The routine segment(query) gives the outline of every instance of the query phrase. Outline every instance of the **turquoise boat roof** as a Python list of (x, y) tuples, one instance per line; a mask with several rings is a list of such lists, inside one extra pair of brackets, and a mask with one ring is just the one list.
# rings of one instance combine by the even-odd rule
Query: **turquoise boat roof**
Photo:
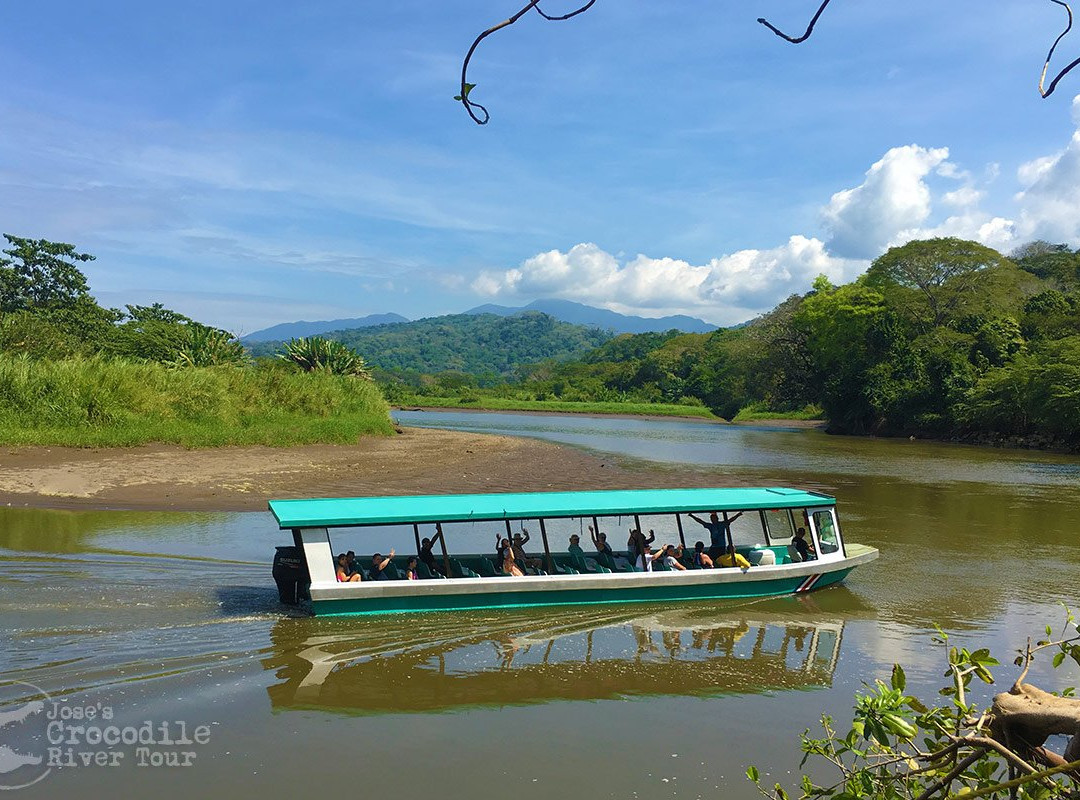
[(826, 495), (790, 488), (707, 488), (442, 495), (279, 500), (269, 500), (269, 507), (282, 529), (362, 526), (394, 524), (601, 516), (687, 512), (762, 510), (835, 504), (835, 499)]

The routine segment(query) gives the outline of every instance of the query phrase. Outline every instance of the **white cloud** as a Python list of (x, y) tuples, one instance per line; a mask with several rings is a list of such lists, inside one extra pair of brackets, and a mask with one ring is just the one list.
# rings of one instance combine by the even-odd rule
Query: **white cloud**
[(985, 195), (985, 193), (969, 185), (967, 185), (953, 191), (944, 193), (941, 197), (941, 203), (958, 208), (966, 208), (978, 205)]
[[(953, 237), (974, 240), (1005, 253), (1034, 237), (1080, 245), (1080, 129), (1061, 152), (1024, 163), (1016, 173), (1023, 188), (1014, 198), (1017, 204), (1011, 217), (984, 210), (988, 187), (1000, 176), (999, 164), (990, 163), (975, 171), (950, 161), (948, 148), (927, 148), (914, 144), (890, 149), (866, 171), (862, 184), (835, 193), (821, 209), (828, 240), (793, 234), (783, 245), (767, 249), (745, 249), (695, 264), (677, 258), (640, 255), (629, 259), (608, 252), (593, 244), (578, 244), (565, 252), (554, 250), (536, 255), (512, 270), (482, 272), (470, 286), (482, 295), (522, 298), (557, 297), (648, 316), (685, 312), (721, 324), (737, 322), (768, 310), (791, 293), (808, 291), (815, 276), (823, 273), (836, 283), (851, 280), (887, 248), (920, 238)], [(1080, 95), (1073, 102), (1074, 115), (1080, 128)]]
[(825, 226), (831, 233), (828, 243), (831, 252), (845, 257), (870, 259), (877, 256), (902, 230), (919, 228), (930, 216), (932, 207), (931, 191), (924, 179), (936, 168), (943, 177), (952, 177), (960, 174), (945, 162), (950, 153), (947, 148), (925, 148), (915, 144), (891, 149), (866, 172), (866, 179), (857, 187), (836, 192), (823, 210)]
[(824, 273), (835, 281), (849, 280), (866, 265), (860, 262), (847, 261), (829, 256), (822, 241), (797, 235), (782, 246), (764, 250), (742, 250), (696, 266), (684, 260), (639, 255), (625, 262), (592, 243), (577, 244), (566, 252), (555, 250), (533, 256), (516, 268), (500, 272), (483, 271), (472, 284), (473, 291), (490, 296), (565, 298), (618, 310), (657, 316), (675, 312), (697, 315), (719, 324), (733, 324), (763, 311), (788, 294), (805, 291), (818, 274)]
[[(1024, 187), (1015, 197), (1021, 208), (1019, 230), (1023, 239), (1045, 239), (1056, 242), (1063, 241), (1075, 244), (1080, 238), (1080, 130), (1076, 130), (1065, 148), (1056, 154), (1035, 159), (1022, 165), (1018, 170), (1018, 179)], [(1073, 101), (1073, 115), (1080, 129), (1080, 94)]]

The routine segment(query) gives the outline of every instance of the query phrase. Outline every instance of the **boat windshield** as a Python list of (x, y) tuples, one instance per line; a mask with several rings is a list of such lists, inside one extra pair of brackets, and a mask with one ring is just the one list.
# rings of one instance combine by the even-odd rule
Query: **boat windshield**
[(828, 554), (837, 552), (840, 548), (839, 539), (832, 511), (828, 509), (813, 511), (814, 525), (817, 531), (821, 554)]

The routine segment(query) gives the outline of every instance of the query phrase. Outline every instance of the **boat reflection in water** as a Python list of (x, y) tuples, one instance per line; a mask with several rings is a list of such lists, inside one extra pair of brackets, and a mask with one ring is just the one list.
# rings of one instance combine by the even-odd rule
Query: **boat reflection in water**
[(608, 607), (595, 611), (567, 610), (539, 615), (536, 610), (482, 614), (440, 614), (358, 619), (283, 619), (272, 629), (274, 655), (263, 663), (283, 681), (267, 688), (274, 709), (313, 709), (364, 714), (450, 711), (470, 706), (496, 706), (568, 700), (597, 700), (646, 695), (702, 696), (830, 686), (842, 643), (843, 624), (859, 601), (848, 591), (838, 587), (817, 598), (787, 598), (738, 606), (657, 606), (614, 612)]

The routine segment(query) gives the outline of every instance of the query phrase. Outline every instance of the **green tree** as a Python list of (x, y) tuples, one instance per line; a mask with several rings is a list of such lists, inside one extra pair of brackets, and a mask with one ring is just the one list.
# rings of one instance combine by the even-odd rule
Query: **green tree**
[(952, 238), (911, 241), (903, 246), (892, 248), (873, 262), (866, 275), (867, 285), (882, 292), (904, 313), (924, 330), (942, 325), (957, 313), (977, 286), (986, 268), (1005, 264), (1007, 260), (997, 251), (974, 242)]
[(1065, 244), (1053, 244), (1039, 240), (1027, 244), (1014, 251), (1011, 255), (1012, 260), (1022, 269), (1051, 282), (1059, 289), (1070, 290), (1080, 289), (1080, 250), (1074, 252)]
[(25, 238), (3, 234), (10, 247), (2, 251), (7, 258), (0, 258), (0, 311), (11, 311), (71, 307), (90, 297), (86, 277), (75, 264), (95, 260), (92, 255), (80, 253), (70, 244)]

